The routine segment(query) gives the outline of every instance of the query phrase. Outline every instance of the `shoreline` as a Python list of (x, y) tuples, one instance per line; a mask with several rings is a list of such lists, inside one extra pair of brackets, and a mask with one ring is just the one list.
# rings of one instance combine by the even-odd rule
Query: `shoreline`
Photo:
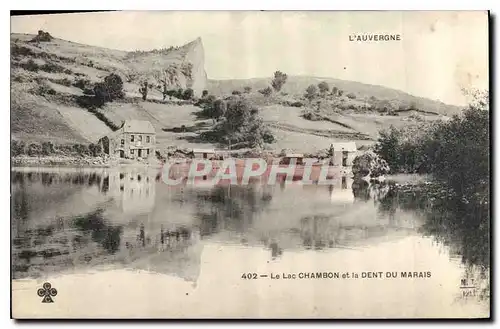
[(82, 167), (105, 168), (111, 167), (110, 159), (103, 157), (90, 157), (68, 156), (26, 156), (22, 155), (24, 156), (11, 157), (11, 168), (18, 167), (36, 167), (40, 166), (69, 167)]

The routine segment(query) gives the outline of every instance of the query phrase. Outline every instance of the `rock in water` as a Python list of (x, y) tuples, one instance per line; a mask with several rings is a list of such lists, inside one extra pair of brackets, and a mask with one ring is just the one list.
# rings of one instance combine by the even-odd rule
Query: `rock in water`
[(352, 172), (355, 178), (362, 178), (368, 176), (371, 178), (377, 178), (384, 175), (388, 174), (390, 172), (390, 168), (386, 161), (373, 152), (370, 151), (358, 156), (354, 159), (352, 168)]

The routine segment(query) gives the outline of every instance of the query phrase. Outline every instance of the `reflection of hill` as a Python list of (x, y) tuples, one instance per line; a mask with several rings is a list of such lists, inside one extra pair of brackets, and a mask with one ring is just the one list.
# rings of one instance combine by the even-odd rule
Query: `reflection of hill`
[[(12, 252), (13, 266), (13, 278), (36, 277), (52, 272), (60, 272), (76, 268), (87, 268), (99, 265), (120, 265), (135, 269), (146, 269), (182, 277), (188, 280), (195, 280), (199, 272), (199, 264), (201, 253), (197, 229), (187, 226), (172, 225), (153, 217), (151, 223), (139, 213), (154, 213), (156, 177), (135, 171), (117, 172), (102, 170), (99, 174), (86, 172), (44, 173), (25, 172), (13, 174), (13, 248)], [(134, 230), (135, 222), (146, 219), (141, 225)], [(121, 211), (115, 211), (117, 201)], [(53, 202), (53, 207), (46, 207)], [(39, 213), (44, 213), (42, 220)]]

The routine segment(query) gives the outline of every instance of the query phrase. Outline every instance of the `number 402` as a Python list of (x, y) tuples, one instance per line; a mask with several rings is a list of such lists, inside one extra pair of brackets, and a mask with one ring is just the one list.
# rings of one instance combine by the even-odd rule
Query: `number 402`
[(257, 279), (257, 273), (243, 273), (241, 278), (244, 279)]

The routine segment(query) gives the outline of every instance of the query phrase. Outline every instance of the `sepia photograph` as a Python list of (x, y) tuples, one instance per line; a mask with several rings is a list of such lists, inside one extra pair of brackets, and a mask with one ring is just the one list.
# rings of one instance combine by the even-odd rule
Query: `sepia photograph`
[(490, 319), (491, 278), (489, 53), (490, 19), (489, 11), (155, 11), (150, 10), (10, 15), (10, 185), (11, 197), (10, 232), (11, 318), (19, 319)]

